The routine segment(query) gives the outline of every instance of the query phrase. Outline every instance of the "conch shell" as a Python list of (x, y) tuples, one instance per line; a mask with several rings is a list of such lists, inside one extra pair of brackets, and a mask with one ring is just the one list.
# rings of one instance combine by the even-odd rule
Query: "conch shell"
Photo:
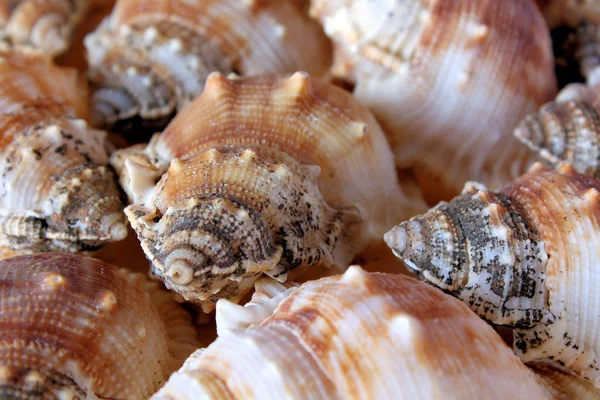
[(180, 367), (185, 359), (198, 346), (189, 315), (173, 300), (171, 295), (142, 275), (127, 273), (96, 259), (64, 253), (44, 253), (16, 257), (0, 261), (0, 394), (0, 398), (115, 399), (145, 399), (158, 389), (171, 372)]
[(392, 226), (395, 218), (405, 218), (427, 208), (418, 193), (403, 192), (399, 187), (392, 155), (384, 136), (372, 115), (346, 92), (332, 85), (300, 73), (287, 77), (270, 75), (229, 80), (217, 72), (209, 76), (204, 93), (177, 116), (161, 135), (155, 135), (147, 147), (138, 146), (115, 152), (111, 162), (120, 173), (122, 186), (133, 203), (125, 211), (148, 257), (153, 262), (153, 271), (186, 300), (202, 304), (209, 310), (220, 297), (235, 298), (251, 288), (253, 283), (263, 272), (283, 282), (288, 271), (311, 266), (346, 268), (354, 258)]
[(96, 88), (91, 101), (92, 121), (98, 124), (111, 126), (119, 122), (123, 123), (141, 118), (147, 124), (161, 127), (180, 109), (203, 91), (205, 80), (210, 72), (219, 71), (226, 74), (234, 72), (244, 75), (273, 72), (294, 72), (302, 69), (316, 75), (326, 74), (331, 62), (330, 42), (315, 21), (310, 20), (305, 2), (294, 0), (208, 0), (196, 1), (174, 0), (118, 0), (112, 13), (97, 30), (85, 39), (90, 67), (89, 77)]
[(222, 300), (217, 304), (217, 315), (225, 311), (229, 323), (240, 327), (222, 333), (218, 339), (206, 349), (195, 353), (152, 399), (156, 400), (217, 399), (427, 399), (480, 399), (484, 392), (486, 399), (522, 398), (550, 398), (531, 372), (519, 361), (493, 329), (469, 310), (465, 305), (435, 289), (404, 275), (370, 274), (353, 265), (344, 275), (308, 282), (296, 290), (270, 284), (267, 292), (259, 295), (273, 298), (276, 308), (265, 299), (243, 308)]
[(527, 117), (519, 124), (514, 133), (517, 138), (535, 152), (544, 161), (555, 167), (566, 161), (581, 173), (600, 178), (600, 83), (590, 87), (579, 84), (571, 84), (563, 89), (556, 100), (545, 105), (536, 113)]
[(600, 279), (600, 181), (577, 173), (568, 163), (554, 170), (536, 163), (530, 172), (496, 193), (476, 184), (467, 185), (462, 195), (447, 203), (443, 202), (423, 215), (402, 223), (386, 234), (385, 240), (413, 273), (464, 301), (481, 316), (493, 324), (514, 326), (514, 349), (524, 361), (547, 361), (569, 369), (600, 387), (600, 349), (599, 318), (600, 300), (596, 286)]
[(79, 90), (76, 73), (72, 70), (55, 67), (46, 58), (5, 53), (0, 55), (0, 169), (0, 246), (27, 252), (58, 250), (89, 250), (108, 242), (123, 239), (127, 233), (118, 186), (114, 174), (107, 166), (109, 159), (105, 146), (105, 133), (91, 129), (81, 117), (85, 116), (85, 91)]
[(70, 46), (74, 28), (84, 15), (90, 0), (0, 0), (0, 48), (21, 51), (40, 53), (53, 56), (63, 52)]
[(541, 379), (540, 381), (549, 393), (551, 393), (553, 399), (558, 400), (596, 400), (600, 398), (600, 390), (595, 388), (591, 383), (575, 375), (552, 367), (546, 364), (539, 363), (535, 363), (529, 366)]
[(523, 117), (554, 97), (556, 90), (551, 42), (547, 26), (532, 0), (467, 0), (461, 1), (439, 0), (426, 1), (422, 0), (315, 0), (310, 13), (323, 23), (325, 31), (342, 50), (337, 53), (344, 57), (334, 62), (343, 65), (335, 71), (346, 70), (356, 85), (354, 92), (357, 99), (371, 109), (388, 135), (399, 168), (413, 168), (419, 175), (438, 180), (448, 191), (458, 193), (465, 181), (476, 180), (493, 187), (499, 187), (524, 173), (531, 160), (531, 154), (512, 137), (512, 130)]

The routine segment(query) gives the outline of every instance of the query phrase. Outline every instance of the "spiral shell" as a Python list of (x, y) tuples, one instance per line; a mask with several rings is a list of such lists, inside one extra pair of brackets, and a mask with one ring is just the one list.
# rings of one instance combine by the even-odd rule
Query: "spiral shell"
[(113, 172), (107, 168), (109, 159), (104, 146), (106, 133), (90, 129), (84, 120), (80, 119), (85, 113), (85, 92), (78, 89), (76, 76), (73, 71), (52, 66), (49, 61), (40, 57), (0, 54), (0, 172), (0, 246), (27, 252), (58, 250), (76, 251), (95, 248), (105, 243), (123, 239), (127, 234), (119, 191)]
[(126, 208), (126, 213), (157, 275), (187, 300), (202, 303), (208, 310), (219, 297), (234, 298), (251, 288), (252, 282), (264, 273), (283, 281), (288, 271), (313, 266), (347, 268), (351, 260), (392, 226), (395, 218), (407, 217), (425, 208), (422, 198), (410, 198), (399, 188), (391, 152), (375, 119), (345, 91), (298, 72), (290, 78), (272, 75), (231, 80), (215, 72), (209, 77), (203, 94), (176, 117), (161, 135), (156, 135), (145, 149), (140, 145), (114, 153), (112, 163), (121, 174), (121, 183), (133, 204)]
[(237, 306), (222, 300), (217, 305), (217, 315), (226, 309), (228, 318), (244, 321), (239, 328), (224, 333), (204, 351), (195, 353), (152, 399), (161, 400), (209, 398), (232, 399), (427, 399), (438, 398), (461, 399), (479, 399), (485, 392), (485, 398), (494, 399), (529, 396), (533, 398), (548, 398), (534, 376), (517, 358), (494, 331), (457, 300), (411, 278), (401, 275), (369, 274), (354, 265), (343, 275), (310, 282), (297, 289), (277, 288), (271, 283), (265, 295), (279, 303), (271, 313), (273, 305), (264, 299), (246, 307)]
[(39, 53), (50, 55), (56, 55), (65, 51), (70, 45), (74, 27), (84, 15), (89, 0), (0, 0), (0, 48)]
[(594, 387), (591, 383), (580, 378), (573, 374), (567, 372), (561, 371), (546, 364), (537, 363), (529, 366), (541, 379), (542, 384), (555, 400), (569, 400), (573, 399), (582, 400), (595, 400), (600, 398), (600, 391)]
[(439, 0), (430, 1), (398, 0), (394, 1), (342, 0), (315, 0), (310, 12), (323, 23), (326, 32), (343, 51), (344, 58), (335, 63), (352, 64), (341, 68), (350, 71), (355, 82), (355, 97), (372, 110), (388, 135), (399, 168), (413, 168), (419, 174), (440, 180), (441, 185), (457, 193), (467, 180), (476, 180), (498, 188), (525, 171), (531, 156), (512, 136), (513, 129), (523, 117), (554, 97), (556, 89), (551, 43), (548, 31), (543, 19), (532, 0), (471, 0), (461, 1)]
[(163, 126), (173, 114), (202, 92), (207, 75), (215, 70), (228, 74), (235, 71), (244, 75), (272, 72), (291, 72), (302, 70), (319, 75), (326, 73), (330, 64), (330, 43), (315, 21), (310, 20), (302, 2), (295, 0), (207, 0), (190, 2), (182, 0), (118, 0), (113, 13), (85, 40), (90, 68), (89, 78), (97, 89), (92, 98), (92, 120), (99, 124), (108, 125), (141, 117), (147, 124)]
[(528, 116), (518, 125), (514, 133), (517, 138), (535, 152), (544, 161), (555, 167), (566, 161), (581, 173), (592, 176), (600, 177), (600, 84), (590, 87), (573, 83), (564, 88), (555, 101), (549, 103), (540, 108), (538, 112)]
[(568, 163), (555, 170), (536, 163), (531, 171), (498, 192), (490, 191), (481, 186), (467, 185), (462, 195), (447, 203), (442, 203), (423, 215), (402, 223), (385, 235), (386, 242), (411, 270), (427, 281), (460, 298), (481, 316), (495, 324), (515, 326), (514, 349), (524, 361), (546, 360), (570, 369), (600, 387), (600, 322), (600, 297), (595, 295), (600, 277), (600, 181), (577, 173)]
[(181, 366), (186, 357), (196, 348), (195, 333), (188, 314), (173, 301), (170, 295), (142, 275), (125, 273), (108, 264), (91, 258), (63, 253), (45, 253), (0, 260), (0, 398), (70, 398), (102, 399), (111, 398), (144, 399), (158, 389), (171, 372)]

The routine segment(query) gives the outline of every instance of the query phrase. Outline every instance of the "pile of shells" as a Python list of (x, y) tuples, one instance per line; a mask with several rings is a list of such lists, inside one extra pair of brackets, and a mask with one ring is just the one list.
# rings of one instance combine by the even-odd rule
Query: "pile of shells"
[[(0, 3), (0, 397), (4, 399), (140, 399), (173, 400), (212, 399), (600, 399), (600, 275), (600, 2), (589, 0), (24, 0)], [(577, 74), (565, 74), (567, 63)]]

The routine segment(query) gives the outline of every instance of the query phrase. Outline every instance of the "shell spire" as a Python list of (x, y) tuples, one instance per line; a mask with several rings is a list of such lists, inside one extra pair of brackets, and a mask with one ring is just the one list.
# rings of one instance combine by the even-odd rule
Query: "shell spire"
[(96, 90), (92, 97), (92, 118), (99, 125), (123, 124), (139, 118), (146, 124), (163, 127), (175, 113), (203, 91), (206, 78), (213, 71), (251, 75), (260, 73), (291, 72), (301, 69), (316, 75), (325, 75), (330, 65), (330, 43), (317, 24), (309, 18), (304, 6), (294, 0), (243, 1), (233, 0), (208, 0), (194, 2), (163, 0), (118, 0), (112, 13), (97, 30), (85, 39), (90, 67), (89, 76)]
[[(153, 396), (152, 400), (209, 398), (238, 399), (256, 398), (273, 399), (287, 398), (310, 399), (480, 399), (483, 392), (490, 399), (530, 397), (549, 400), (549, 395), (491, 327), (475, 315), (461, 302), (411, 278), (400, 275), (370, 274), (353, 265), (342, 275), (309, 282), (298, 288), (290, 289), (276, 287), (267, 294), (260, 287), (254, 301), (245, 307), (232, 305), (222, 306), (225, 300), (218, 302), (217, 323), (237, 327), (225, 332), (207, 348), (193, 354), (179, 371), (174, 373), (162, 389)], [(229, 307), (239, 308), (238, 313), (230, 313)], [(218, 315), (225, 309), (228, 315)], [(255, 318), (247, 318), (249, 312)]]
[(396, 255), (419, 277), (461, 299), (481, 316), (493, 323), (514, 327), (514, 349), (524, 361), (545, 361), (571, 370), (600, 388), (600, 360), (597, 356), (600, 350), (598, 314), (600, 298), (594, 295), (596, 282), (600, 279), (600, 219), (600, 181), (580, 174), (570, 165), (564, 164), (556, 170), (536, 164), (530, 172), (499, 191), (491, 191), (480, 185), (468, 185), (462, 195), (447, 203), (443, 202), (423, 215), (402, 223), (386, 234), (385, 239)]
[[(122, 186), (132, 202), (126, 213), (153, 265), (153, 271), (186, 300), (201, 303), (208, 311), (220, 297), (235, 299), (244, 294), (263, 273), (284, 282), (288, 272), (326, 266), (334, 272), (346, 268), (355, 257), (380, 238), (398, 216), (409, 216), (425, 208), (421, 195), (399, 187), (391, 153), (384, 136), (372, 115), (346, 92), (299, 71), (290, 77), (269, 75), (229, 80), (219, 73), (210, 74), (204, 93), (173, 120), (162, 134), (154, 136), (146, 148), (139, 145), (113, 153), (112, 163), (119, 172)], [(408, 180), (404, 184), (411, 189), (415, 186)]]

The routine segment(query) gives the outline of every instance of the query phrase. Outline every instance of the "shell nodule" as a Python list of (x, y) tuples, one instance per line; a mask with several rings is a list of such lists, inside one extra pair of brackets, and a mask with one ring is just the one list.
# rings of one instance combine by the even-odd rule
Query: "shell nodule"
[(263, 273), (284, 282), (288, 271), (314, 266), (346, 268), (353, 259), (391, 226), (398, 213), (406, 218), (425, 208), (421, 197), (412, 198), (399, 187), (391, 152), (379, 127), (368, 111), (353, 100), (350, 94), (304, 73), (297, 73), (289, 77), (270, 75), (231, 80), (216, 72), (209, 76), (204, 93), (173, 120), (161, 135), (156, 135), (145, 149), (137, 146), (113, 153), (112, 163), (119, 172), (122, 186), (133, 203), (125, 211), (157, 275), (172, 289), (189, 301), (199, 302), (209, 310), (219, 298), (235, 299), (251, 288), (253, 282)]
[(591, 287), (600, 279), (600, 181), (580, 174), (570, 165), (565, 163), (555, 170), (536, 163), (531, 171), (499, 191), (473, 188), (448, 203), (443, 202), (423, 215), (402, 223), (385, 235), (385, 239), (396, 255), (404, 261), (410, 270), (426, 281), (461, 299), (481, 316), (494, 324), (514, 326), (514, 349), (523, 360), (550, 362), (569, 369), (600, 387), (600, 344), (598, 337), (600, 299)]
[(0, 398), (112, 398), (145, 399), (158, 389), (171, 372), (180, 367), (186, 357), (198, 346), (189, 315), (173, 301), (168, 293), (146, 278), (137, 274), (129, 275), (108, 264), (91, 258), (65, 253), (46, 253), (13, 257), (0, 261), (0, 335), (3, 339), (0, 344)]

